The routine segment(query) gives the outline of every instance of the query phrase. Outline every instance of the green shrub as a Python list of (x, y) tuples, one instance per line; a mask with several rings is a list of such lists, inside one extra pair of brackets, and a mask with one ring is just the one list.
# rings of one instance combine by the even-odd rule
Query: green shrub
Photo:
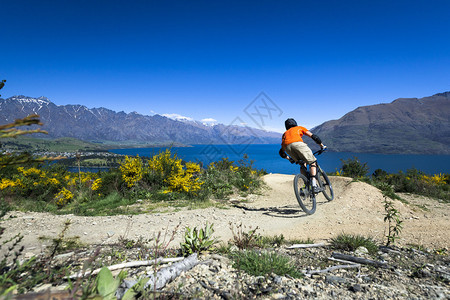
[(401, 171), (394, 174), (388, 174), (380, 171), (372, 175), (372, 184), (383, 191), (385, 195), (393, 199), (397, 199), (402, 200), (394, 193), (409, 193), (418, 194), (430, 197), (441, 199), (446, 202), (450, 201), (450, 174), (442, 174), (428, 175), (423, 172), (413, 168), (406, 171), (406, 173)]
[(370, 254), (374, 254), (378, 252), (378, 247), (372, 238), (368, 238), (360, 235), (355, 235), (342, 233), (335, 237), (331, 239), (331, 248), (347, 251), (355, 251), (358, 247), (362, 246), (366, 248)]
[(231, 258), (233, 262), (233, 267), (246, 272), (251, 275), (258, 276), (274, 273), (280, 276), (284, 276), (288, 275), (295, 278), (299, 278), (302, 277), (302, 273), (297, 270), (294, 263), (291, 262), (290, 258), (279, 254), (275, 252), (259, 252), (252, 250), (248, 251), (240, 251), (231, 253)]
[(231, 161), (227, 158), (223, 158), (220, 160), (212, 163), (204, 170), (200, 176), (200, 179), (203, 183), (200, 195), (204, 198), (211, 196), (219, 199), (223, 199), (236, 192), (243, 194), (256, 192), (263, 184), (261, 177), (266, 172), (257, 170), (253, 166), (253, 161), (248, 161), (248, 156), (244, 155), (242, 159), (237, 162)]
[(353, 157), (346, 160), (341, 159), (342, 164), (341, 168), (343, 172), (343, 176), (351, 177), (354, 178), (358, 178), (365, 177), (369, 170), (369, 166), (368, 168), (367, 163), (361, 163), (357, 157)]

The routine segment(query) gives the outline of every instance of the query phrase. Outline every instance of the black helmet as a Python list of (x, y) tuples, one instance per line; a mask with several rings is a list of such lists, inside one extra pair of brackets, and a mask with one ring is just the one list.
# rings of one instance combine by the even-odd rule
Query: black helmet
[(286, 130), (291, 129), (289, 128), (295, 127), (297, 126), (297, 122), (292, 118), (290, 118), (286, 120), (285, 123)]

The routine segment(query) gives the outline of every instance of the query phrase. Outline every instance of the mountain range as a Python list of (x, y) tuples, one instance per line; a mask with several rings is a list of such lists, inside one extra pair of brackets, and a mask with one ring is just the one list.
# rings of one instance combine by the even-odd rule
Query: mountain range
[[(160, 115), (148, 116), (135, 113), (115, 112), (106, 108), (88, 108), (82, 105), (56, 105), (44, 97), (35, 98), (23, 96), (14, 96), (6, 99), (0, 98), (0, 124), (5, 124), (32, 114), (38, 114), (50, 138), (69, 137), (77, 138), (82, 140), (107, 143), (112, 142), (127, 144), (246, 144), (280, 143), (281, 134), (248, 127), (218, 124), (205, 124), (201, 122), (185, 120), (176, 120)], [(388, 103), (359, 107), (337, 120), (330, 120), (310, 130), (317, 134), (332, 151), (345, 152), (420, 154), (450, 154), (450, 91), (423, 98), (400, 98)]]
[(50, 138), (70, 137), (88, 141), (103, 142), (107, 143), (142, 144), (222, 144), (257, 143), (261, 144), (268, 143), (278, 143), (281, 134), (242, 126), (217, 124), (218, 125), (205, 124), (196, 121), (176, 120), (160, 115), (149, 116), (135, 113), (116, 112), (103, 107), (90, 109), (82, 105), (56, 105), (47, 98), (43, 97), (35, 98), (23, 96), (14, 96), (6, 99), (0, 98), (0, 124), (10, 123), (16, 119), (25, 117), (31, 114), (38, 114), (43, 125), (42, 129), (47, 131)]
[(423, 98), (399, 98), (390, 103), (359, 107), (339, 119), (326, 122), (312, 129), (333, 151), (342, 152), (380, 153), (389, 154), (397, 153), (408, 154), (450, 154), (450, 91)]

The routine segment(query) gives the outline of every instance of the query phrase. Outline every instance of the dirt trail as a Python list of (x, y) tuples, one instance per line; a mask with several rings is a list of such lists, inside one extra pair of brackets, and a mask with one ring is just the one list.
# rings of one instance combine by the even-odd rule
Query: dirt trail
[[(353, 182), (347, 177), (330, 177), (335, 193), (335, 200), (328, 202), (323, 196), (319, 197), (316, 213), (309, 216), (302, 211), (296, 201), (292, 185), (293, 175), (270, 174), (263, 177), (268, 187), (261, 195), (250, 195), (246, 203), (239, 203), (229, 209), (211, 208), (195, 210), (184, 209), (176, 212), (149, 214), (132, 216), (90, 217), (82, 217), (70, 215), (60, 216), (43, 213), (27, 213), (13, 212), (6, 216), (4, 223), (6, 238), (21, 232), (24, 236), (25, 253), (30, 256), (42, 251), (49, 243), (37, 240), (42, 236), (55, 237), (60, 233), (65, 220), (70, 219), (72, 223), (66, 236), (79, 236), (83, 243), (94, 244), (115, 242), (121, 235), (133, 240), (139, 237), (150, 239), (158, 232), (167, 229), (170, 233), (178, 224), (182, 223), (171, 245), (177, 245), (183, 236), (185, 226), (194, 227), (203, 227), (207, 221), (214, 224), (215, 236), (225, 241), (232, 237), (229, 223), (236, 225), (242, 223), (247, 229), (259, 227), (258, 233), (266, 235), (283, 235), (288, 238), (306, 239), (311, 238), (317, 241), (324, 241), (342, 232), (371, 236), (381, 241), (385, 235), (386, 224), (383, 220), (384, 216), (383, 197), (379, 190), (365, 183)], [(399, 243), (423, 245), (432, 248), (450, 248), (450, 222), (448, 205), (434, 200), (419, 196), (402, 195), (410, 204), (406, 205), (398, 201), (394, 201), (394, 205), (400, 212), (405, 225)], [(418, 207), (426, 206), (426, 210)]]

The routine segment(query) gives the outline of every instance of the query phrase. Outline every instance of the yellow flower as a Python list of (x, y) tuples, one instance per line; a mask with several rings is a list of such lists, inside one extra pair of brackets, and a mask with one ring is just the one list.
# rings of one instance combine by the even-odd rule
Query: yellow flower
[(192, 162), (188, 162), (187, 164), (186, 162), (186, 172), (189, 173), (196, 173), (200, 172), (200, 165), (197, 164)]
[(3, 178), (0, 183), (0, 190), (3, 190), (7, 188), (13, 188), (18, 186), (22, 186), (22, 183), (20, 179), (12, 180), (4, 178)]
[(33, 175), (38, 175), (42, 177), (43, 174), (45, 177), (45, 173), (42, 171), (36, 168), (30, 168), (26, 170), (25, 169), (24, 167), (18, 167), (17, 170), (25, 176), (29, 176), (35, 174)]
[(141, 159), (140, 159), (138, 155), (136, 158), (126, 156), (124, 161), (122, 163), (119, 168), (122, 174), (122, 179), (123, 179), (129, 188), (133, 187), (136, 183), (142, 179), (143, 175), (143, 168)]
[(235, 172), (239, 170), (239, 167), (231, 165), (230, 165), (229, 169), (233, 172)]
[(60, 183), (58, 179), (54, 178), (48, 178), (47, 182), (50, 184), (57, 185)]
[(101, 186), (102, 180), (103, 179), (99, 178), (97, 179), (92, 183), (91, 190), (95, 191), (98, 190)]

